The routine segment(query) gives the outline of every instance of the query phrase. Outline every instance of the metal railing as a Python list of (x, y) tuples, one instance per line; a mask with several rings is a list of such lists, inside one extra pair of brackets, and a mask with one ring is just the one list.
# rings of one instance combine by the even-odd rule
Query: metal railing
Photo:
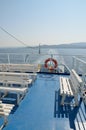
[(30, 53), (32, 54), (28, 53), (8, 53), (10, 54), (6, 53), (0, 53), (0, 65), (3, 64), (30, 64), (43, 65), (46, 59), (52, 57), (57, 60), (58, 64), (58, 68), (60, 65), (60, 69), (63, 68), (64, 68), (64, 71), (67, 71), (68, 69), (68, 73), (71, 69), (75, 69), (77, 73), (81, 74), (82, 72), (82, 74), (86, 73), (86, 57), (83, 58), (83, 56), (78, 56), (68, 55), (52, 54), (38, 54)]

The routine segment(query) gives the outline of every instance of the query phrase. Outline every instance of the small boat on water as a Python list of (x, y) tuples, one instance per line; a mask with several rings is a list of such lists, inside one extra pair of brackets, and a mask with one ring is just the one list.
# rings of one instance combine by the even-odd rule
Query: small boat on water
[[(0, 120), (0, 125), (1, 125), (0, 129), (9, 130), (86, 130), (86, 62), (76, 57), (73, 57), (72, 66), (70, 69), (66, 64), (61, 63), (61, 61), (56, 58), (52, 55), (46, 57), (42, 56), (43, 61), (39, 63), (30, 64), (26, 63), (22, 64), (6, 63), (1, 63), (0, 66)], [(8, 62), (9, 60), (9, 55), (8, 57)]]

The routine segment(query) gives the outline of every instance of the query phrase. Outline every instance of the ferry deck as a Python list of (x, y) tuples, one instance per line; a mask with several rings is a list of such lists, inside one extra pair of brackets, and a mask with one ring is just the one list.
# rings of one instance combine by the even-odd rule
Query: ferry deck
[[(83, 99), (79, 94), (78, 104), (76, 107), (74, 104), (74, 97), (73, 97), (69, 95), (65, 95), (67, 96), (65, 100), (69, 102), (67, 103), (66, 104), (64, 100), (63, 102), (62, 100), (63, 104), (61, 104), (62, 96), (64, 96), (60, 94), (61, 90), (60, 78), (61, 76), (64, 78), (68, 78), (70, 77), (70, 73), (69, 70), (62, 73), (62, 71), (60, 71), (60, 69), (56, 71), (56, 69), (53, 73), (49, 71), (47, 73), (45, 67), (43, 72), (43, 64), (42, 67), (40, 71), (39, 72), (29, 73), (32, 74), (37, 73), (35, 80), (28, 86), (28, 91), (19, 103), (20, 104), (16, 104), (15, 100), (10, 100), (10, 97), (8, 100), (8, 96), (3, 98), (2, 99), (2, 103), (14, 104), (14, 106), (11, 112), (7, 118), (8, 119), (8, 123), (4, 124), (1, 128), (1, 130), (3, 129), (6, 130), (86, 130), (86, 106), (84, 102), (83, 103)], [(3, 119), (1, 115), (0, 121), (0, 125), (2, 125), (3, 121)], [(6, 73), (6, 78), (9, 72), (4, 72), (2, 73), (5, 75), (5, 73)], [(4, 71), (6, 69), (5, 67), (7, 66), (8, 67), (7, 63), (4, 67)], [(79, 77), (82, 78), (82, 75), (81, 74), (77, 76), (81, 76)], [(10, 66), (12, 70), (12, 63)], [(63, 69), (65, 70), (69, 69), (67, 68)], [(0, 69), (3, 69), (3, 65), (2, 68)], [(13, 97), (12, 93), (11, 96)], [(39, 65), (38, 68), (40, 67)], [(15, 93), (14, 96), (15, 98)]]

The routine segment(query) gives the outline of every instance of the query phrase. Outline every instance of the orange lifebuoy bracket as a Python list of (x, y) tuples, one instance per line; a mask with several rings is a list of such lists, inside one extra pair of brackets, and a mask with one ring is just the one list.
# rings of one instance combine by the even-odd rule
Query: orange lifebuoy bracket
[[(45, 68), (49, 69), (50, 70), (55, 70), (55, 67), (56, 69), (58, 65), (57, 60), (56, 60), (52, 58), (49, 58), (45, 60)], [(54, 66), (49, 66), (48, 64), (50, 61), (54, 63)]]

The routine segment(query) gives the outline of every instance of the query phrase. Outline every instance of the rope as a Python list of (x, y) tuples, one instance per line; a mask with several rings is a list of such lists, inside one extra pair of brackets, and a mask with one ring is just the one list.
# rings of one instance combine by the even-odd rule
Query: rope
[(18, 42), (22, 44), (27, 47), (29, 46), (22, 41), (17, 38), (13, 35), (7, 31), (2, 27), (0, 25), (0, 29), (10, 36), (11, 37), (13, 38)]

